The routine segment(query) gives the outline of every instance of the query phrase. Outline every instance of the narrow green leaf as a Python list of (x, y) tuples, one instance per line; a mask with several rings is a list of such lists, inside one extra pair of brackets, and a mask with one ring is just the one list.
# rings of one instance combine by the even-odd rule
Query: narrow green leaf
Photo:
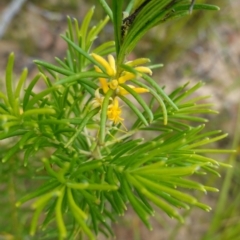
[(7, 122), (3, 122), (1, 128), (2, 126), (2, 129), (6, 132), (10, 131), (10, 129), (15, 128), (13, 129), (18, 128), (19, 128), (21, 124), (21, 123), (20, 119), (14, 120), (14, 119), (12, 120)]
[(16, 206), (18, 207), (24, 203), (30, 200), (31, 199), (35, 198), (44, 194), (50, 191), (54, 191), (52, 190), (55, 189), (60, 185), (59, 182), (55, 181), (49, 181), (42, 186), (37, 189), (37, 190), (26, 195), (19, 200), (17, 201)]
[(12, 115), (7, 114), (3, 114), (1, 115), (0, 116), (0, 120), (4, 122), (10, 121), (13, 120), (17, 121), (19, 119), (17, 117)]
[(206, 166), (202, 166), (202, 169), (206, 171), (207, 172), (211, 173), (218, 177), (221, 177), (221, 174), (218, 172), (214, 170), (210, 167)]
[(57, 201), (55, 200), (57, 200), (56, 198), (48, 208), (48, 210), (45, 218), (42, 224), (41, 228), (44, 232), (45, 231), (47, 226), (51, 221), (54, 217), (54, 213)]
[(154, 86), (154, 88), (158, 94), (160, 94), (161, 97), (171, 106), (176, 110), (178, 110), (178, 108), (175, 104), (166, 94), (161, 87), (159, 87), (157, 83), (150, 77), (146, 74), (142, 74), (142, 76), (153, 88)]
[(137, 194), (145, 206), (145, 209), (148, 214), (152, 216), (156, 215), (155, 214), (155, 212), (150, 204), (148, 200), (144, 194), (145, 193), (143, 193), (139, 190), (141, 189), (135, 188), (135, 190)]
[(53, 92), (54, 91), (55, 91), (60, 87), (58, 86), (55, 85), (55, 86), (48, 88), (42, 91), (31, 98), (26, 105), (24, 109), (25, 109), (25, 111), (30, 109), (34, 107), (35, 104), (40, 103), (37, 101), (44, 99), (44, 97), (48, 95), (48, 94)]
[[(75, 62), (75, 58), (72, 47), (70, 46), (68, 46), (68, 49), (66, 53), (67, 57), (66, 55), (66, 63), (69, 67), (72, 72), (76, 72), (77, 71), (74, 64)], [(48, 71), (50, 70), (48, 69), (47, 69)], [(56, 78), (55, 76), (54, 78)], [(67, 36), (68, 38), (68, 35)]]
[(97, 219), (96, 212), (92, 209), (94, 208), (90, 207), (91, 220), (92, 220), (93, 229), (96, 235), (98, 235), (99, 231), (98, 224), (98, 220)]
[(129, 149), (130, 150), (134, 151), (134, 148), (138, 146), (143, 140), (144, 139), (137, 139), (133, 140), (124, 142), (121, 142), (121, 144), (116, 144), (112, 150), (111, 148), (111, 155), (114, 156), (111, 161), (113, 162), (123, 155), (128, 153)]
[(34, 116), (43, 114), (46, 115), (52, 115), (56, 113), (56, 110), (51, 108), (38, 108), (36, 109), (32, 109), (24, 111), (22, 115), (23, 117), (30, 116)]
[(71, 71), (71, 70), (67, 64), (65, 63), (60, 59), (56, 57), (55, 58), (56, 62), (63, 68), (69, 71)]
[[(184, 89), (188, 86), (190, 82), (186, 82), (185, 84), (179, 87), (178, 87), (172, 91), (169, 95), (170, 98), (173, 99), (179, 95), (183, 90), (184, 92)], [(174, 101), (175, 103), (175, 100)]]
[[(71, 123), (72, 123), (71, 119), (44, 119), (42, 120), (38, 120), (38, 125), (50, 125), (55, 124), (59, 125), (63, 124), (65, 125)], [(80, 124), (78, 123), (81, 122), (80, 118), (76, 124)], [(54, 114), (54, 112), (49, 112), (49, 114)], [(29, 111), (31, 111), (30, 109)]]
[(63, 211), (62, 206), (63, 200), (65, 193), (65, 187), (62, 187), (60, 194), (58, 197), (57, 202), (55, 208), (56, 219), (57, 225), (59, 232), (61, 238), (63, 238), (67, 237), (67, 232), (66, 227), (64, 223), (63, 216)]
[(71, 71), (63, 68), (62, 67), (58, 67), (52, 64), (42, 61), (38, 60), (34, 60), (34, 63), (40, 66), (42, 66), (46, 68), (47, 69), (49, 69), (59, 73), (66, 76), (69, 76), (74, 74), (75, 73)]
[(67, 188), (67, 193), (69, 205), (73, 213), (74, 212), (75, 212), (77, 216), (81, 218), (82, 220), (86, 220), (88, 217), (86, 213), (80, 208), (77, 205), (73, 197), (72, 192), (70, 188)]
[[(194, 4), (193, 9), (194, 10), (211, 10), (218, 11), (221, 9), (218, 6), (209, 4)], [(189, 4), (182, 4), (182, 5), (174, 7), (174, 10), (177, 11), (189, 11)]]
[(148, 66), (148, 68), (153, 69), (160, 68), (164, 66), (164, 64), (156, 64)]
[(156, 23), (164, 19), (164, 18), (171, 9), (171, 5), (176, 5), (175, 1), (169, 1), (171, 0), (165, 1), (167, 0), (163, 1), (151, 0), (153, 1), (147, 1), (143, 2), (143, 7), (139, 6), (141, 9), (138, 9), (136, 15), (132, 14), (129, 18), (128, 25), (128, 31), (124, 39), (123, 43), (119, 56), (120, 60), (124, 59), (124, 55), (130, 53), (137, 43), (147, 31), (151, 28), (156, 25)]
[(144, 209), (142, 205), (138, 199), (134, 196), (131, 190), (127, 181), (125, 180), (121, 183), (123, 184), (123, 188), (131, 204), (135, 211), (143, 222), (148, 228), (150, 230), (152, 230), (152, 226), (150, 224), (148, 220), (149, 216)]
[(96, 196), (95, 192), (94, 191), (82, 190), (83, 189), (76, 191), (85, 198), (88, 203), (93, 204), (91, 203), (99, 205), (100, 201), (99, 196)]
[(133, 103), (129, 100), (123, 96), (119, 96), (119, 98), (121, 98), (130, 108), (139, 118), (143, 123), (146, 127), (147, 126), (149, 125), (146, 119), (143, 115)]
[[(68, 43), (67, 55), (67, 59), (68, 65), (71, 71), (76, 72), (78, 69), (79, 68), (75, 65), (74, 64), (76, 60), (77, 57), (75, 53), (74, 54), (74, 50)], [(68, 16), (67, 18), (68, 26), (66, 34), (67, 38), (68, 36), (74, 43), (73, 26), (72, 21), (70, 17)]]
[(4, 163), (10, 159), (15, 154), (20, 150), (19, 146), (19, 142), (18, 142), (12, 147), (10, 147), (12, 148), (8, 150), (8, 153), (7, 151), (2, 159), (3, 164)]
[[(172, 208), (169, 204), (163, 201), (155, 195), (148, 191), (148, 189), (149, 185), (145, 185), (145, 182), (143, 181), (138, 181), (142, 179), (139, 177), (135, 179), (132, 175), (131, 177), (129, 173), (127, 176), (130, 182), (145, 196), (155, 204), (169, 215), (169, 216), (177, 218), (180, 222), (184, 222), (183, 219), (176, 210)], [(157, 189), (156, 187), (155, 189)]]
[(33, 136), (33, 137), (37, 137), (37, 134), (33, 131), (27, 131), (21, 138), (19, 142), (19, 148), (22, 149), (23, 149), (24, 146), (29, 139)]
[[(108, 201), (115, 213), (116, 214), (121, 215), (121, 211), (119, 207), (113, 199), (112, 194), (108, 194), (107, 192), (104, 192), (105, 201)], [(105, 208), (105, 206), (102, 207)]]
[(157, 92), (156, 92), (151, 88), (150, 88), (146, 85), (138, 81), (134, 80), (132, 80), (132, 82), (141, 87), (148, 89), (149, 91), (157, 101), (161, 107), (162, 109), (163, 119), (164, 125), (167, 125), (168, 121), (168, 119), (167, 110), (165, 105), (163, 101), (159, 96)]
[(203, 185), (197, 182), (186, 179), (181, 178), (177, 177), (169, 177), (171, 178), (166, 178), (162, 179), (167, 183), (168, 182), (180, 187), (192, 189), (196, 189), (202, 191), (206, 193), (206, 187)]
[(203, 186), (206, 191), (217, 192), (219, 192), (219, 189), (213, 187), (207, 186)]
[(70, 39), (63, 35), (60, 36), (68, 43), (77, 51), (92, 63), (96, 65), (104, 72), (105, 72), (105, 70), (102, 65), (89, 55), (90, 54), (85, 51), (80, 47), (70, 40)]
[[(150, 171), (154, 169), (165, 168), (165, 167), (167, 160), (168, 159), (160, 161), (159, 161), (155, 163), (152, 163), (148, 165), (143, 165), (143, 167), (138, 168), (134, 167), (136, 168), (131, 171), (131, 172), (138, 171), (142, 169), (144, 172), (150, 170)], [(141, 163), (140, 166), (142, 165)]]
[(191, 148), (198, 147), (204, 145), (214, 142), (216, 142), (225, 138), (229, 135), (227, 134), (223, 134), (219, 136), (214, 138), (207, 138), (203, 140), (198, 142), (199, 143), (193, 144), (189, 147)]
[(20, 97), (20, 93), (22, 89), (23, 85), (25, 82), (27, 78), (28, 70), (27, 68), (24, 68), (19, 80), (16, 88), (14, 96), (15, 98), (19, 98)]
[(98, 73), (93, 71), (89, 71), (87, 72), (83, 72), (72, 75), (65, 78), (61, 79), (54, 83), (54, 85), (75, 83), (83, 83), (94, 89), (94, 90), (97, 89), (98, 86), (91, 80), (89, 79), (83, 79), (86, 78), (91, 78), (106, 77), (107, 75), (103, 73)]
[(5, 104), (5, 105), (10, 106), (6, 95), (4, 93), (0, 92), (0, 98), (4, 100)]
[(101, 160), (94, 160), (96, 161), (92, 161), (84, 163), (78, 166), (78, 170), (77, 168), (76, 171), (72, 172), (71, 177), (73, 177), (73, 178), (78, 176), (81, 173), (86, 171), (90, 171), (97, 168), (100, 168), (102, 165), (103, 164)]
[(125, 84), (120, 84), (121, 88), (122, 87), (132, 95), (143, 108), (146, 112), (148, 115), (150, 124), (153, 120), (153, 114), (151, 110), (148, 106), (144, 99), (142, 99), (140, 95), (137, 93), (131, 88)]
[(173, 176), (183, 176), (192, 175), (195, 171), (199, 169), (199, 166), (197, 165), (192, 165), (194, 166), (184, 167), (167, 167), (156, 169), (146, 169), (145, 171), (144, 167), (135, 170), (131, 170), (135, 173), (143, 175), (150, 175), (154, 174), (158, 175)]
[[(74, 41), (73, 28), (73, 26), (71, 18), (68, 16), (67, 15), (68, 29), (67, 27), (68, 33), (68, 35), (71, 40)], [(72, 54), (71, 50), (70, 51)]]
[(14, 98), (14, 103), (13, 107), (14, 105), (13, 109), (12, 114), (18, 117), (19, 119), (22, 109), (20, 106), (21, 103), (20, 102), (19, 98)]
[(26, 108), (27, 103), (28, 105), (29, 99), (31, 95), (32, 90), (40, 78), (41, 76), (41, 74), (37, 74), (30, 83), (28, 87), (25, 92), (23, 100), (23, 107), (24, 111)]
[(160, 183), (157, 183), (147, 179), (148, 178), (137, 176), (135, 174), (136, 179), (143, 184), (146, 188), (158, 190), (164, 192), (181, 201), (187, 202), (187, 203), (191, 204), (195, 204), (197, 201), (197, 199), (191, 196), (174, 189)]
[(189, 205), (185, 203), (180, 200), (178, 200), (174, 198), (168, 194), (163, 192), (161, 192), (157, 190), (151, 189), (151, 192), (155, 194), (166, 201), (167, 202), (175, 207), (180, 208), (182, 208), (188, 210), (190, 209)]
[(115, 202), (119, 210), (119, 212), (118, 210), (120, 216), (123, 216), (125, 211), (127, 210), (127, 208), (121, 196), (117, 191), (113, 191), (112, 193), (113, 199)]
[(189, 154), (189, 155), (182, 153), (184, 154), (181, 154), (182, 157), (187, 159), (188, 158), (192, 159), (195, 162), (202, 163), (200, 164), (210, 163), (214, 165), (219, 166), (219, 162), (211, 158), (203, 156), (196, 154)]
[(23, 164), (25, 168), (28, 164), (29, 158), (34, 151), (34, 147), (32, 146), (31, 148), (29, 145), (24, 154), (23, 163)]
[(130, 1), (127, 6), (125, 10), (125, 13), (126, 11), (129, 15), (132, 10), (134, 6), (135, 9), (136, 7), (135, 8), (136, 4), (138, 1), (134, 0), (130, 0)]
[(89, 24), (92, 18), (94, 12), (95, 6), (93, 6), (86, 14), (82, 23), (81, 28), (80, 35), (82, 40), (81, 43), (81, 48), (85, 50), (86, 51), (89, 49), (86, 49), (87, 43), (87, 34), (89, 26)]
[(87, 215), (78, 207), (73, 198), (71, 189), (67, 188), (67, 193), (70, 209), (76, 220), (82, 229), (86, 234), (89, 238), (91, 240), (95, 240), (95, 238), (91, 231), (86, 224), (85, 221), (87, 219)]
[(75, 139), (76, 139), (83, 129), (87, 124), (89, 121), (90, 120), (99, 112), (99, 109), (94, 109), (91, 111), (86, 115), (76, 131), (75, 132), (75, 133), (69, 140), (65, 145), (64, 147), (66, 148), (72, 144)]
[(113, 15), (112, 11), (108, 5), (105, 0), (99, 0), (99, 2), (102, 6), (105, 11), (113, 23)]
[(100, 21), (97, 25), (98, 26), (94, 26), (90, 31), (88, 34), (87, 41), (85, 42), (89, 43), (89, 45), (87, 47), (88, 50), (90, 48), (90, 44), (92, 42), (97, 38), (97, 36), (99, 33), (107, 23), (109, 19), (108, 15), (106, 18), (105, 16), (105, 19)]
[(174, 119), (179, 119), (191, 121), (202, 123), (204, 123), (208, 122), (208, 120), (204, 118), (200, 117), (196, 117), (182, 114), (175, 113), (177, 114), (169, 116), (169, 118)]
[(204, 85), (204, 83), (200, 81), (201, 82), (199, 82), (189, 89), (185, 91), (176, 98), (174, 100), (175, 103), (179, 103), (180, 102), (184, 99), (188, 97), (198, 89)]
[[(121, 40), (121, 34), (122, 18), (123, 4), (123, 0), (117, 0), (119, 1), (114, 1), (112, 2), (113, 16), (114, 33), (114, 37), (116, 46), (116, 52), (117, 58), (120, 50)], [(121, 64), (122, 62), (123, 61), (119, 62), (118, 60), (118, 64)], [(121, 60), (123, 60), (122, 58)]]
[(87, 189), (103, 191), (108, 191), (117, 190), (118, 188), (118, 187), (114, 185), (104, 184), (95, 184), (85, 183), (81, 183), (67, 182), (66, 184), (69, 188), (78, 189)]
[(99, 144), (102, 145), (105, 143), (106, 131), (107, 114), (109, 103), (110, 97), (112, 96), (113, 92), (114, 91), (110, 89), (106, 94), (103, 101), (101, 109), (101, 117), (100, 121), (99, 138)]
[(11, 53), (9, 56), (7, 65), (6, 69), (6, 73), (5, 77), (6, 87), (8, 99), (8, 101), (11, 107), (14, 108), (14, 96), (12, 84), (13, 81), (12, 76), (13, 69), (14, 63), (14, 53)]
[(33, 236), (34, 236), (38, 225), (38, 220), (40, 216), (41, 212), (42, 214), (43, 208), (44, 208), (46, 203), (44, 204), (41, 205), (43, 206), (39, 206), (35, 211), (31, 221), (30, 230), (30, 235)]
[(54, 178), (57, 178), (55, 179), (60, 180), (58, 178), (58, 174), (53, 170), (48, 159), (47, 158), (43, 158), (42, 161), (46, 170), (48, 174)]
[(106, 42), (95, 48), (92, 52), (102, 56), (104, 54), (102, 53), (106, 51), (104, 50), (114, 47), (115, 49), (115, 42), (113, 41), (109, 41), (107, 42)]
[(42, 206), (43, 205), (47, 204), (52, 197), (54, 197), (59, 196), (59, 195), (61, 192), (59, 190), (55, 189), (54, 190), (50, 192), (45, 194), (40, 197), (32, 204), (32, 208), (36, 209)]
[(209, 212), (213, 209), (211, 207), (205, 204), (198, 202), (194, 204), (196, 206), (203, 209), (204, 210), (208, 212)]
[(137, 148), (133, 149), (133, 153), (128, 155), (127, 156), (127, 157), (131, 156), (131, 161), (135, 160), (137, 158), (142, 155), (147, 153), (147, 152), (151, 151), (156, 148), (157, 144), (157, 142), (153, 141), (149, 142), (145, 142), (141, 144), (139, 144), (139, 146)]
[(17, 136), (25, 134), (27, 131), (28, 130), (23, 129), (25, 130), (19, 129), (19, 127), (15, 128), (10, 130), (11, 131), (5, 132), (0, 132), (0, 140), (8, 138)]

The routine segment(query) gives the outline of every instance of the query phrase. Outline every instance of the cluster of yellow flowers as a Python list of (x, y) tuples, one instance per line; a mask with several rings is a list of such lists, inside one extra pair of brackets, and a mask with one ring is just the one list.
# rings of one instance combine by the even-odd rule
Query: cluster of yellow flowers
[[(91, 56), (102, 66), (106, 74), (110, 77), (106, 78), (99, 78), (100, 85), (99, 89), (96, 90), (95, 94), (95, 98), (93, 101), (93, 106), (96, 107), (101, 106), (104, 98), (104, 96), (101, 96), (99, 90), (102, 89), (103, 94), (106, 94), (110, 89), (114, 90), (114, 96), (116, 97), (110, 99), (111, 101), (108, 107), (107, 115), (108, 119), (116, 124), (120, 122), (122, 123), (124, 119), (121, 116), (122, 111), (119, 105), (119, 101), (116, 95), (125, 95), (130, 93), (119, 85), (126, 83), (124, 82), (134, 79), (139, 76), (141, 76), (141, 73), (146, 73), (152, 75), (152, 72), (150, 68), (142, 66), (138, 66), (145, 63), (150, 62), (150, 60), (146, 58), (140, 58), (133, 61), (126, 62), (125, 65), (132, 67), (137, 72), (136, 74), (132, 72), (124, 71), (119, 72), (116, 66), (115, 58), (111, 55), (108, 55), (108, 60), (105, 60), (102, 56), (92, 53)], [(141, 88), (130, 85), (126, 85), (138, 93), (142, 93), (149, 92), (149, 90), (145, 88)], [(96, 71), (97, 72), (102, 73), (102, 70), (98, 66), (94, 66)]]

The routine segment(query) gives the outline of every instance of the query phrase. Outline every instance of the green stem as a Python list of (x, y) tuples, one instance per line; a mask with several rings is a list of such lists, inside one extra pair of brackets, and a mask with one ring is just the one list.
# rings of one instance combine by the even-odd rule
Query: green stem
[(21, 232), (20, 227), (21, 225), (19, 224), (18, 215), (17, 209), (15, 204), (16, 202), (16, 196), (15, 185), (16, 185), (14, 181), (14, 167), (12, 161), (11, 162), (10, 167), (11, 171), (9, 177), (8, 188), (8, 192), (9, 200), (11, 211), (10, 215), (11, 223), (11, 229), (13, 236), (14, 234), (14, 239), (21, 239)]
[[(226, 175), (218, 202), (216, 208), (211, 225), (208, 230), (207, 234), (203, 237), (203, 240), (208, 240), (213, 238), (210, 237), (214, 236), (215, 231), (217, 231), (221, 221), (222, 221), (222, 216), (225, 210), (225, 206), (227, 206), (228, 197), (229, 191), (231, 187), (231, 183), (235, 169), (234, 167), (236, 159), (236, 153), (232, 153), (229, 158), (228, 163), (233, 166), (233, 168), (229, 168)], [(238, 110), (238, 116), (236, 122), (236, 128), (235, 133), (236, 133), (233, 140), (233, 149), (237, 149), (237, 146), (240, 140), (240, 137), (238, 133), (240, 132), (240, 125), (238, 124), (240, 120), (240, 105), (239, 103)]]

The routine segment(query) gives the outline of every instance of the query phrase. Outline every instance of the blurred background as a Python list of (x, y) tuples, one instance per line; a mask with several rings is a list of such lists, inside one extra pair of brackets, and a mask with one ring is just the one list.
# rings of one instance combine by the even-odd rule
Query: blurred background
[[(218, 11), (195, 11), (189, 16), (176, 20), (170, 21), (152, 29), (140, 42), (131, 57), (150, 57), (153, 63), (163, 63), (165, 67), (154, 71), (154, 78), (169, 92), (178, 86), (190, 81), (191, 86), (201, 80), (207, 84), (196, 93), (200, 95), (212, 95), (208, 101), (214, 104), (214, 109), (220, 111), (218, 115), (205, 116), (210, 120), (207, 126), (207, 130), (216, 130), (220, 129), (229, 134), (227, 138), (219, 142), (216, 147), (223, 149), (238, 149), (237, 154), (230, 155), (218, 155), (213, 157), (224, 162), (233, 164), (234, 168), (230, 169), (220, 169), (222, 178), (210, 175), (199, 180), (205, 184), (220, 188), (220, 193), (208, 193), (208, 195), (196, 194), (205, 203), (209, 204), (213, 209), (209, 214), (196, 208), (183, 213), (186, 217), (186, 225), (181, 225), (158, 210), (155, 219), (152, 219), (153, 231), (149, 232), (130, 208), (124, 217), (119, 219), (117, 224), (112, 224), (118, 240), (180, 240), (184, 239), (195, 240), (240, 240), (240, 139), (240, 22), (239, 18), (240, 6), (240, 1), (234, 0), (196, 0), (197, 3), (217, 4), (222, 9)], [(13, 51), (15, 55), (15, 73), (18, 77), (24, 67), (29, 68), (29, 80), (38, 72), (32, 60), (39, 59), (54, 63), (54, 56), (61, 58), (65, 56), (66, 45), (59, 35), (64, 32), (67, 27), (66, 16), (74, 17), (80, 22), (91, 6), (95, 5), (95, 12), (92, 24), (96, 24), (98, 20), (102, 19), (105, 15), (97, 0), (41, 0), (0, 0), (0, 91), (6, 91), (3, 84), (8, 54)], [(20, 209), (15, 208), (14, 202), (35, 186), (33, 181), (27, 180), (32, 174), (32, 168), (23, 169), (20, 156), (7, 166), (0, 164), (0, 240), (7, 239), (41, 239), (37, 237), (30, 238), (28, 231), (32, 212), (27, 206)], [(113, 30), (110, 22), (99, 36), (98, 43), (113, 39)], [(0, 153), (6, 148), (7, 142), (0, 142)], [(106, 239), (101, 235), (98, 239)]]

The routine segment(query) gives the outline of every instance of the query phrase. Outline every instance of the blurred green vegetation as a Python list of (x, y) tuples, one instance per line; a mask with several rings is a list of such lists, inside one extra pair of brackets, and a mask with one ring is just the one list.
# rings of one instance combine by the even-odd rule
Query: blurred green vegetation
[[(223, 24), (228, 24), (239, 30), (239, 26), (236, 19), (231, 13), (230, 1), (222, 0), (204, 0), (195, 2), (201, 3), (216, 4), (223, 10), (219, 13), (209, 11), (199, 12), (193, 12), (192, 16), (181, 19), (168, 22), (153, 29), (140, 43), (135, 54), (139, 56), (144, 56), (147, 50), (147, 57), (151, 58), (153, 62), (163, 62), (167, 65), (174, 61), (177, 63), (183, 58), (188, 50), (201, 43), (208, 41), (215, 37), (212, 30)], [(211, 216), (211, 222), (207, 233), (203, 236), (198, 236), (203, 240), (236, 240), (240, 239), (240, 224), (239, 220), (240, 214), (240, 194), (239, 190), (240, 180), (240, 164), (239, 160), (240, 144), (240, 126), (239, 128), (240, 117), (238, 117), (238, 128), (229, 136), (233, 137), (228, 140), (228, 145), (222, 148), (231, 148), (238, 149), (238, 155), (231, 156), (228, 161), (232, 163), (235, 168), (222, 172), (222, 179), (209, 179), (209, 181), (215, 181), (217, 186), (221, 190), (216, 205)], [(30, 189), (34, 189), (35, 186), (24, 180), (33, 176), (32, 170), (27, 168), (20, 168), (22, 155), (18, 157), (12, 160), (11, 165), (0, 164), (0, 204), (1, 208), (0, 223), (0, 239), (33, 239), (28, 236), (25, 238), (21, 238), (24, 234), (26, 237), (28, 230), (28, 225), (31, 215), (27, 207), (25, 208), (16, 209), (14, 202)], [(29, 2), (32, 2), (41, 8), (56, 12), (63, 12), (67, 14), (77, 15), (76, 9), (81, 8), (81, 5), (95, 5), (98, 9), (95, 15), (96, 21), (103, 17), (103, 12), (99, 4), (96, 0), (85, 1), (65, 0), (51, 1), (45, 0), (41, 1), (33, 0)], [(169, 240), (179, 239), (177, 236), (183, 225), (176, 225)], [(141, 227), (139, 224), (132, 230), (136, 239), (142, 239), (140, 235)], [(0, 145), (0, 158), (5, 154), (4, 145)], [(219, 122), (214, 123), (215, 127), (221, 128), (220, 124), (227, 124), (219, 119)], [(111, 34), (108, 29), (104, 37), (111, 38)], [(76, 16), (76, 18), (80, 18), (84, 16)], [(240, 111), (238, 107), (238, 115), (240, 115)], [(187, 216), (191, 212), (186, 212)], [(239, 89), (240, 84), (236, 85)]]

